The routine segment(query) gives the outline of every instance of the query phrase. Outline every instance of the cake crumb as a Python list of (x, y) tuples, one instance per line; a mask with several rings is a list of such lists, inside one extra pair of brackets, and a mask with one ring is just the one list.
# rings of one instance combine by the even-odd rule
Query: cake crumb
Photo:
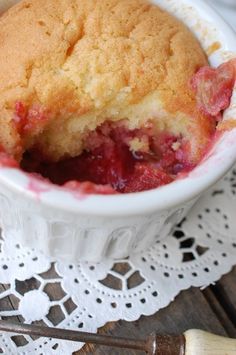
[(218, 40), (217, 42), (212, 43), (207, 49), (206, 51), (208, 56), (210, 56), (214, 53), (221, 48), (221, 44)]
[(181, 143), (177, 141), (178, 142), (176, 142), (172, 144), (172, 148), (175, 152), (176, 151), (181, 147)]

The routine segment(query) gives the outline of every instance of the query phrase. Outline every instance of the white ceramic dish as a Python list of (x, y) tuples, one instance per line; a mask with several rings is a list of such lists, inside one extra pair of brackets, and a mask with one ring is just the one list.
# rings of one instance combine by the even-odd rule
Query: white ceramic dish
[(227, 5), (234, 6), (235, 8), (236, 4), (235, 0), (218, 0), (219, 2)]
[[(201, 164), (185, 178), (176, 181), (169, 185), (153, 190), (136, 194), (105, 196), (76, 196), (55, 186), (50, 187), (31, 178), (19, 170), (0, 168), (0, 215), (5, 239), (11, 234), (18, 234), (22, 244), (40, 249), (48, 255), (72, 261), (86, 260), (91, 261), (99, 261), (105, 258), (124, 258), (134, 252), (147, 248), (159, 238), (165, 237), (172, 227), (184, 216), (201, 194), (225, 174), (236, 161), (236, 129), (224, 134)], [(206, 50), (215, 42), (221, 42), (221, 48), (209, 57), (211, 64), (216, 65), (236, 56), (236, 36), (232, 29), (223, 21), (219, 15), (201, 0), (155, 0), (153, 2), (168, 10), (185, 22), (195, 33)], [(225, 112), (224, 119), (236, 117), (236, 90), (235, 90), (230, 108)]]

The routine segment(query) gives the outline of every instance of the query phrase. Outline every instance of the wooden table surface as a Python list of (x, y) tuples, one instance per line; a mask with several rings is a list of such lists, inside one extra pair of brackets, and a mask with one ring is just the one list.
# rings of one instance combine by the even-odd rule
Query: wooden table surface
[[(182, 292), (170, 306), (149, 317), (142, 317), (138, 321), (131, 323), (120, 321), (117, 323), (111, 323), (99, 331), (104, 334), (135, 338), (139, 338), (144, 337), (154, 331), (160, 334), (173, 334), (177, 335), (189, 329), (195, 328), (205, 330), (220, 335), (236, 338), (236, 266), (231, 273), (223, 277), (217, 284), (202, 291), (199, 289), (193, 288), (187, 291)], [(128, 350), (109, 349), (101, 346), (97, 347), (87, 346), (74, 355), (86, 355), (90, 354), (97, 355), (103, 355), (107, 354), (118, 355), (142, 355), (145, 353)]]

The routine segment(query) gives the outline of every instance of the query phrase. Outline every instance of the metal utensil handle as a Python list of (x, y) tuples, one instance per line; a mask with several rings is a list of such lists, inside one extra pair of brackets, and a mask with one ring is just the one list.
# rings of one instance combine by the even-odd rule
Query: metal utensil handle
[(90, 333), (63, 329), (30, 325), (18, 323), (4, 321), (0, 321), (0, 331), (10, 332), (12, 333), (30, 335), (50, 338), (66, 340), (85, 343), (103, 345), (113, 347), (124, 348), (136, 350), (142, 350), (148, 352), (149, 341), (143, 340), (122, 338), (109, 336)]
[(140, 339), (130, 339), (96, 334), (78, 331), (68, 330), (56, 328), (38, 326), (4, 321), (0, 321), (0, 331), (11, 332), (11, 333), (22, 334), (44, 337), (66, 340), (86, 343), (91, 344), (105, 345), (105, 346), (122, 348), (145, 351), (148, 355), (184, 355), (185, 343), (185, 336), (159, 336), (153, 333), (144, 340)]

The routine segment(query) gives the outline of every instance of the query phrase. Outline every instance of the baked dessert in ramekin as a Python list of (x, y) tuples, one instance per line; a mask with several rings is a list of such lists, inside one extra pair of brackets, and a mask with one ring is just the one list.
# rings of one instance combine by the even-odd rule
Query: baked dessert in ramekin
[[(225, 51), (224, 45), (228, 44), (234, 52), (235, 40), (232, 32), (215, 13), (201, 2), (190, 7), (183, 2), (171, 2), (156, 1), (152, 4), (144, 0), (70, 1), (23, 0), (1, 18), (0, 69), (0, 140), (2, 145), (0, 183), (3, 211), (7, 211), (14, 195), (15, 203), (11, 210), (12, 225), (5, 230), (5, 234), (12, 230), (18, 233), (27, 244), (40, 247), (49, 254), (71, 259), (99, 260), (103, 257), (124, 257), (147, 246), (157, 238), (166, 234), (174, 223), (182, 217), (201, 193), (225, 173), (236, 159), (235, 145), (227, 146), (225, 141), (235, 134), (235, 116), (225, 117), (232, 111), (233, 91), (236, 73), (235, 55)], [(213, 164), (219, 153), (225, 156), (224, 162), (214, 167), (214, 171), (204, 171), (206, 165)], [(214, 30), (214, 26), (204, 18), (204, 8), (219, 25), (219, 33)], [(218, 69), (209, 68), (208, 59), (215, 65), (220, 65)], [(190, 28), (173, 16), (171, 12), (179, 16)], [(223, 120), (222, 111), (228, 109)], [(226, 43), (221, 38), (227, 33)], [(18, 164), (26, 173), (18, 169)]]

